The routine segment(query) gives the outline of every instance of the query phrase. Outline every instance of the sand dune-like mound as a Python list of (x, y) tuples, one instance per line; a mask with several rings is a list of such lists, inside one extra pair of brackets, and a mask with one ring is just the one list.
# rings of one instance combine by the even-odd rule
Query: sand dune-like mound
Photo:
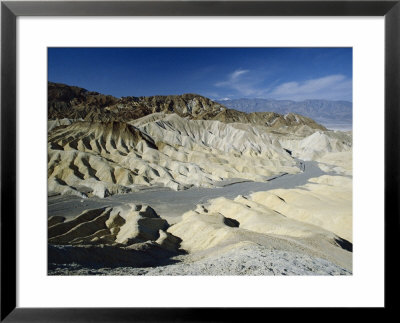
[(130, 245), (136, 243), (150, 241), (156, 241), (160, 236), (160, 230), (165, 231), (168, 227), (168, 222), (160, 218), (152, 208), (146, 205), (127, 204), (127, 205), (112, 208), (108, 207), (97, 209), (88, 210), (71, 220), (67, 221), (61, 218), (55, 219), (54, 217), (49, 219), (48, 236), (49, 243), (54, 244), (66, 244), (70, 245), (89, 244), (108, 244), (112, 245), (117, 244)]
[(343, 132), (325, 131), (326, 132), (316, 131), (310, 135), (303, 137), (299, 137), (295, 138), (293, 135), (287, 137), (281, 136), (279, 141), (282, 146), (292, 152), (293, 156), (305, 160), (317, 160), (323, 158), (324, 155), (328, 153), (347, 152), (352, 151), (352, 135)]
[(124, 266), (132, 266), (136, 267), (161, 265), (171, 263), (170, 258), (180, 253), (180, 239), (165, 231), (169, 225), (165, 220), (160, 218), (150, 206), (144, 205), (127, 204), (120, 207), (107, 207), (96, 209), (86, 210), (74, 219), (67, 221), (62, 217), (52, 217), (48, 219), (49, 265), (61, 263), (75, 263), (88, 266), (109, 266), (113, 267)]
[(194, 186), (199, 187), (214, 187), (216, 182), (226, 179), (237, 178), (258, 181), (264, 181), (273, 175), (284, 173), (295, 173), (299, 171), (294, 160), (273, 137), (257, 128), (241, 124), (226, 124), (216, 121), (197, 121), (185, 119), (173, 114), (164, 116), (159, 114), (154, 116), (147, 116), (133, 124), (121, 122), (74, 122), (69, 125), (57, 127), (50, 131), (48, 137), (48, 192), (77, 195), (83, 197), (96, 196), (100, 197), (139, 190), (145, 186), (164, 186), (178, 191)]
[(352, 182), (351, 178), (340, 176), (329, 176), (325, 175), (317, 178), (310, 179), (308, 184), (294, 189), (282, 189), (272, 190), (265, 192), (259, 192), (252, 194), (251, 200), (276, 211), (288, 218), (317, 226), (328, 230), (349, 241), (352, 241)]
[[(242, 243), (261, 246), (270, 250), (280, 250), (313, 257), (325, 259), (349, 270), (352, 266), (351, 243), (330, 232), (308, 224), (294, 221), (280, 219), (264, 212), (249, 208), (240, 215), (244, 223), (239, 223), (239, 227), (231, 226), (218, 219), (221, 215), (210, 210), (206, 213), (193, 213), (189, 212), (183, 217), (182, 221), (170, 227), (168, 231), (182, 240), (181, 247), (186, 250), (197, 260), (232, 252)], [(230, 206), (230, 201), (223, 201)]]
[(198, 206), (196, 210), (185, 213), (181, 221), (169, 228), (168, 232), (182, 239), (181, 247), (190, 252), (199, 252), (207, 250), (215, 250), (235, 248), (236, 243), (247, 241), (274, 249), (284, 250), (309, 255), (327, 260), (347, 269), (351, 269), (352, 234), (351, 229), (352, 225), (351, 182), (348, 178), (336, 176), (324, 176), (310, 180), (310, 183), (296, 189), (276, 190), (254, 193), (248, 198), (240, 196), (232, 200), (223, 197), (212, 200), (208, 206)]
[(327, 153), (320, 157), (315, 159), (318, 161), (318, 165), (323, 171), (328, 172), (334, 172), (340, 175), (345, 175), (352, 176), (352, 150), (348, 151)]

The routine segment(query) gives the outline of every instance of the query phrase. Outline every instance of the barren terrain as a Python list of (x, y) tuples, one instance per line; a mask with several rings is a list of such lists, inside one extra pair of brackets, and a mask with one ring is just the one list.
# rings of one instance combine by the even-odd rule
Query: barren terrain
[(350, 275), (352, 271), (352, 132), (330, 131), (308, 118), (295, 114), (258, 113), (248, 114), (229, 109), (208, 99), (194, 95), (163, 97), (117, 99), (72, 87), (49, 84), (48, 158), (48, 241), (49, 275), (337, 275)]

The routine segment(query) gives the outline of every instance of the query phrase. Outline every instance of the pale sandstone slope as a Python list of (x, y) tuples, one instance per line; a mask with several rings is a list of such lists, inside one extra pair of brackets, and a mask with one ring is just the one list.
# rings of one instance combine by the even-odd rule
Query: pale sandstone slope
[(93, 245), (98, 244), (121, 245), (131, 245), (137, 243), (149, 241), (156, 241), (160, 236), (159, 230), (164, 231), (168, 228), (168, 224), (166, 220), (160, 218), (150, 206), (144, 205), (127, 204), (120, 207), (107, 207), (89, 210), (83, 212), (72, 220), (67, 221), (62, 217), (53, 217), (49, 218), (48, 231), (48, 241), (52, 244), (66, 244), (73, 245), (88, 244)]
[[(133, 269), (147, 267), (140, 273), (175, 275), (241, 275), (245, 274), (266, 275), (350, 274), (352, 270), (351, 217), (351, 187), (348, 178), (339, 176), (322, 176), (310, 180), (310, 183), (295, 189), (277, 190), (255, 193), (247, 198), (239, 195), (236, 199), (219, 198), (209, 201), (209, 205), (200, 205), (194, 210), (184, 214), (181, 221), (171, 226), (164, 220), (149, 206), (129, 204), (121, 207), (107, 207), (85, 211), (74, 219), (67, 221), (61, 217), (49, 217), (49, 262), (55, 269), (59, 263), (75, 263), (88, 268), (121, 267), (119, 270), (111, 270), (108, 274), (139, 274)], [(150, 266), (172, 265), (167, 267), (150, 268)], [(130, 272), (126, 272), (122, 267), (130, 267)], [(77, 273), (85, 274), (77, 266)]]
[(338, 152), (327, 153), (316, 159), (317, 162), (320, 169), (326, 172), (334, 172), (340, 175), (352, 176), (352, 150), (348, 151)]
[(268, 208), (276, 211), (291, 219), (314, 225), (330, 231), (351, 242), (352, 240), (352, 179), (341, 176), (329, 176), (325, 175), (317, 178), (310, 179), (308, 184), (303, 186), (291, 189), (278, 189), (265, 192), (258, 192), (251, 195), (251, 200)]
[(197, 209), (184, 214), (182, 220), (168, 229), (171, 234), (182, 239), (181, 247), (192, 253), (209, 251), (215, 253), (221, 254), (238, 247), (238, 244), (246, 241), (269, 248), (310, 255), (314, 257), (322, 258), (350, 270), (352, 265), (351, 224), (352, 220), (351, 207), (351, 186), (346, 178), (337, 178), (337, 176), (323, 176), (312, 180), (305, 186), (290, 190), (277, 190), (255, 193), (249, 198), (239, 196), (233, 200), (220, 198), (211, 201), (205, 206), (199, 205)]
[(217, 121), (199, 121), (187, 120), (172, 114), (159, 119), (155, 116), (147, 116), (133, 125), (121, 122), (100, 123), (96, 122), (75, 122), (69, 125), (56, 127), (49, 132), (48, 141), (48, 179), (49, 191), (64, 194), (75, 194), (83, 197), (95, 195), (101, 197), (138, 190), (144, 186), (164, 186), (176, 190), (185, 189), (192, 186), (213, 187), (215, 183), (224, 179), (237, 178), (259, 181), (264, 181), (273, 175), (283, 173), (295, 173), (299, 171), (294, 160), (273, 137), (254, 128), (250, 125), (225, 124)]
[(348, 152), (352, 150), (352, 136), (343, 132), (325, 131), (326, 132), (317, 131), (304, 137), (296, 135), (280, 136), (279, 141), (283, 147), (293, 152), (293, 156), (307, 161), (321, 158), (328, 153), (344, 152)]

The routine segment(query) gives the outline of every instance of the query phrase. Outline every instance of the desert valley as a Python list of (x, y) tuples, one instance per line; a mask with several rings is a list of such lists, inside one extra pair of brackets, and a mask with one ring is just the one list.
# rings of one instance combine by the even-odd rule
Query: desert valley
[(308, 117), (295, 113), (279, 114), (275, 112), (243, 112), (226, 107), (223, 101), (217, 102), (197, 94), (143, 97), (114, 97), (63, 84), (48, 82), (48, 274), (53, 275), (352, 275), (352, 131), (331, 130)]

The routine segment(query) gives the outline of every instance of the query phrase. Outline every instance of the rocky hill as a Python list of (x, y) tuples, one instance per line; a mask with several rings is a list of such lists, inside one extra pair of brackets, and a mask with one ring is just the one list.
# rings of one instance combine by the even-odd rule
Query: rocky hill
[(134, 191), (150, 186), (168, 187), (174, 190), (180, 190), (192, 187), (213, 187), (221, 180), (238, 178), (256, 181), (265, 181), (271, 176), (283, 173), (299, 173), (295, 160), (265, 131), (260, 131), (247, 123), (238, 128), (235, 123), (227, 124), (218, 121), (200, 120), (189, 120), (174, 114), (156, 113), (136, 120), (130, 124), (122, 122), (98, 122), (76, 121), (68, 125), (53, 128), (48, 135), (48, 192), (77, 195), (82, 197), (91, 196), (105, 197), (110, 195)]
[(182, 117), (187, 117), (195, 119), (202, 119), (203, 115), (207, 118), (215, 116), (227, 108), (220, 104), (212, 101), (210, 99), (194, 94), (190, 94), (163, 96), (139, 97), (126, 97), (118, 98), (108, 95), (104, 95), (97, 92), (91, 92), (82, 88), (56, 83), (48, 82), (48, 119), (83, 119), (87, 121), (130, 121), (156, 112), (175, 113)]
[(247, 113), (228, 108), (205, 97), (195, 94), (172, 95), (168, 96), (128, 97), (117, 98), (110, 95), (104, 95), (97, 92), (91, 92), (78, 87), (48, 82), (48, 120), (64, 119), (81, 120), (99, 122), (110, 122), (117, 121), (128, 122), (153, 113), (174, 113), (181, 117), (196, 120), (217, 120), (226, 123), (231, 123), (235, 122), (257, 124), (275, 128), (306, 125), (312, 129), (326, 130), (325, 127), (306, 117), (296, 114), (290, 113), (283, 115), (271, 112), (263, 112)]

